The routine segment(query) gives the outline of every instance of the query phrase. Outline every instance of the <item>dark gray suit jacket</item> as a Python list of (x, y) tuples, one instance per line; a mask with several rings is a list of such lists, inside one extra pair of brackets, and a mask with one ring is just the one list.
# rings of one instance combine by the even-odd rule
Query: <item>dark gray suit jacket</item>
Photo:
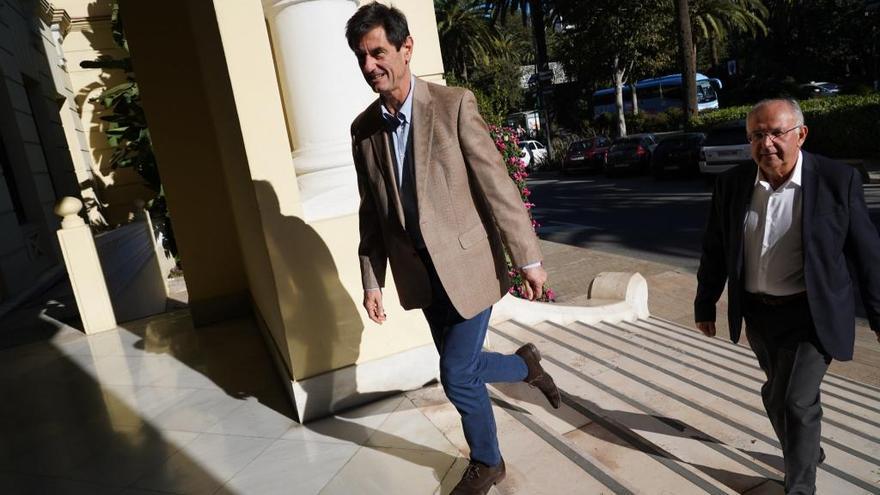
[[(868, 216), (861, 178), (855, 168), (803, 151), (802, 182), (804, 276), (810, 310), (819, 340), (829, 354), (837, 360), (852, 360), (854, 342), (855, 308), (854, 285), (860, 289), (868, 320), (872, 330), (880, 330), (880, 235)], [(751, 200), (757, 166), (753, 163), (740, 166), (721, 175), (717, 180), (703, 243), (694, 308), (696, 321), (715, 321), (715, 305), (728, 282), (728, 317), (731, 339), (737, 343), (741, 332), (744, 288), (743, 273), (743, 228), (745, 215)]]

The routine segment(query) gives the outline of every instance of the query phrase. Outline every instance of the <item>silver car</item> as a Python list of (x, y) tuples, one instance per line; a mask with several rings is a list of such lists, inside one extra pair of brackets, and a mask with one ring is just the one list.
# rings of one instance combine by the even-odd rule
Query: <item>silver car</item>
[(699, 167), (701, 174), (718, 174), (739, 165), (752, 162), (750, 145), (747, 140), (745, 119), (721, 124), (711, 129), (707, 133), (700, 152)]

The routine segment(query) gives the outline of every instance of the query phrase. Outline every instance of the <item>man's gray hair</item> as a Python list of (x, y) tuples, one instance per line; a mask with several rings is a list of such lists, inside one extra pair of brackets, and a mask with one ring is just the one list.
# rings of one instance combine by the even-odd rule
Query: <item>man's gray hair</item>
[(796, 120), (796, 125), (804, 125), (804, 118), (802, 110), (799, 103), (796, 99), (788, 97), (780, 97), (776, 98), (770, 98), (761, 100), (752, 107), (748, 114), (747, 118), (750, 119), (755, 112), (767, 105), (781, 102), (787, 104), (789, 107)]

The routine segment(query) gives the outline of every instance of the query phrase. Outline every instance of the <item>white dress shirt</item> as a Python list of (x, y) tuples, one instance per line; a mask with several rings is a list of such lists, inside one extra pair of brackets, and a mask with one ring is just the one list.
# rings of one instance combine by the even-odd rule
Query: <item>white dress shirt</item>
[(408, 138), (411, 127), (413, 103), (413, 94), (415, 87), (415, 76), (412, 74), (410, 82), (410, 89), (400, 109), (393, 116), (383, 103), (381, 107), (383, 118), (387, 121), (396, 119), (398, 123), (392, 132), (392, 136), (396, 159), (398, 188), (401, 186), (400, 182), (403, 177), (403, 169), (408, 142)]
[(744, 221), (744, 287), (747, 292), (781, 296), (796, 294), (806, 291), (803, 270), (802, 209), (802, 170), (803, 154), (799, 151), (798, 158), (790, 178), (774, 191), (758, 166), (751, 202)]

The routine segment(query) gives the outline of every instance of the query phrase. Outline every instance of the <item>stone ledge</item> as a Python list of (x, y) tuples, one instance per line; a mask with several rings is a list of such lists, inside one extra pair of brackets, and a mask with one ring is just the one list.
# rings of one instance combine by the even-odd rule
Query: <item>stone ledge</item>
[(544, 321), (565, 325), (578, 320), (589, 324), (601, 321), (614, 322), (625, 320), (632, 321), (650, 316), (648, 308), (648, 291), (646, 279), (640, 273), (614, 272), (602, 272), (590, 283), (588, 304), (584, 306), (569, 306), (560, 304), (536, 302), (520, 299), (508, 294), (493, 306), (492, 322), (496, 323), (510, 319), (527, 324), (532, 324)]

